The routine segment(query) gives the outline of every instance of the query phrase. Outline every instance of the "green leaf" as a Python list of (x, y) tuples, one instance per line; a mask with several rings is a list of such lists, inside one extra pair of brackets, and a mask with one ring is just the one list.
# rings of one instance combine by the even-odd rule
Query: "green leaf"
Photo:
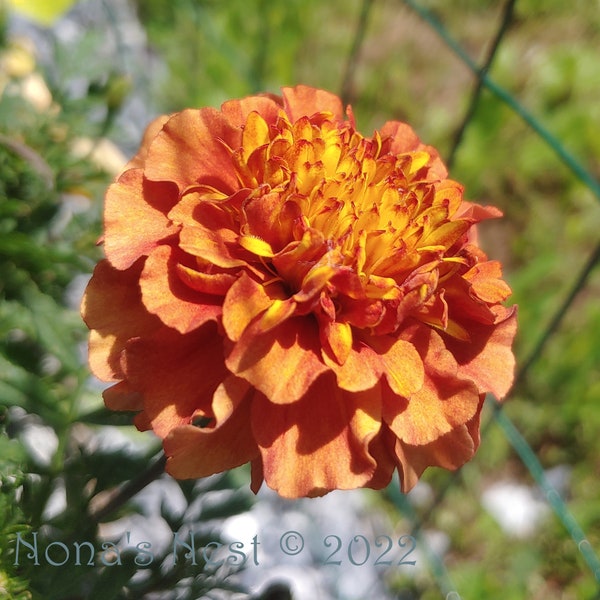
[(66, 310), (60, 306), (50, 297), (41, 293), (35, 286), (29, 286), (23, 293), (25, 302), (31, 310), (33, 323), (40, 343), (52, 354), (57, 357), (65, 368), (71, 371), (78, 371), (82, 366), (78, 357), (76, 340), (71, 337), (65, 327), (65, 318), (68, 314)]

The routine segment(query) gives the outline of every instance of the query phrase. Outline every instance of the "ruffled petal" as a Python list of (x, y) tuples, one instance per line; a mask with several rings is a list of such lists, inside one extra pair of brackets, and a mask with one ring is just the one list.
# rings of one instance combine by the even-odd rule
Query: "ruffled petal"
[(181, 192), (195, 184), (204, 184), (212, 186), (229, 194), (233, 193), (237, 187), (237, 178), (233, 168), (226, 168), (231, 164), (229, 148), (238, 147), (240, 140), (240, 132), (230, 124), (224, 115), (215, 109), (205, 108), (198, 110), (188, 109), (174, 115), (166, 122), (149, 147), (144, 172), (147, 178), (153, 181), (166, 181), (175, 182)]
[(310, 117), (316, 113), (323, 112), (327, 112), (332, 113), (335, 119), (342, 120), (344, 117), (344, 111), (342, 102), (337, 96), (329, 92), (302, 85), (297, 85), (299, 86), (282, 88), (282, 94), (285, 111), (292, 122), (306, 116)]
[(91, 370), (102, 381), (111, 381), (124, 378), (120, 363), (121, 353), (130, 338), (151, 333), (161, 327), (160, 319), (148, 312), (142, 303), (138, 282), (143, 262), (138, 262), (128, 270), (120, 271), (111, 266), (107, 260), (102, 260), (96, 267), (84, 295), (82, 305), (82, 316), (87, 326), (91, 329), (88, 356)]
[(453, 357), (446, 349), (439, 335), (425, 326), (416, 326), (408, 332), (415, 347), (421, 356), (425, 367), (425, 375), (422, 387), (410, 396), (404, 397), (385, 387), (383, 397), (383, 418), (395, 435), (406, 444), (415, 445), (424, 445), (432, 442), (473, 418), (478, 409), (480, 392), (471, 380), (457, 378), (457, 365)]
[(156, 434), (164, 438), (173, 428), (189, 424), (194, 416), (200, 414), (213, 417), (212, 398), (217, 387), (229, 374), (224, 364), (222, 339), (214, 323), (210, 323), (184, 336), (173, 329), (163, 328), (154, 334), (131, 340), (127, 345), (123, 359), (123, 367), (130, 385), (142, 394), (144, 401), (144, 413)]
[(245, 379), (265, 395), (273, 404), (286, 404), (298, 401), (320, 374), (328, 370), (320, 358), (320, 343), (316, 324), (310, 319), (299, 317), (293, 317), (265, 333), (261, 333), (260, 322), (247, 328), (239, 340), (234, 345), (226, 360), (226, 365), (231, 372)]
[(223, 303), (223, 325), (228, 336), (233, 341), (238, 341), (250, 323), (260, 314), (272, 306), (277, 299), (282, 299), (286, 296), (279, 285), (275, 283), (266, 287), (260, 284), (243, 272), (242, 274), (230, 288)]
[(498, 261), (485, 261), (487, 262), (478, 263), (462, 276), (471, 283), (471, 294), (484, 302), (492, 304), (503, 302), (511, 295), (511, 290), (507, 283), (501, 279), (502, 273), (501, 266)]
[(231, 100), (224, 103), (221, 107), (221, 112), (235, 128), (244, 126), (249, 116), (252, 112), (257, 112), (269, 124), (274, 124), (279, 116), (282, 106), (281, 98), (275, 96), (265, 95), (249, 97), (239, 100)]
[(429, 444), (416, 446), (407, 444), (398, 439), (395, 446), (396, 454), (400, 464), (401, 472), (402, 492), (407, 493), (413, 488), (426, 468), (435, 466), (450, 470), (456, 470), (472, 459), (480, 443), (479, 428), (480, 424), (481, 406), (484, 397), (482, 396), (479, 409), (471, 420), (466, 423), (441, 436)]
[(237, 236), (232, 232), (227, 231), (223, 232), (213, 231), (200, 227), (185, 227), (182, 231), (180, 238), (180, 248), (190, 254), (222, 268), (229, 268), (242, 267), (246, 266), (246, 262), (239, 254), (236, 250), (237, 240)]
[(252, 408), (252, 427), (262, 455), (263, 473), (266, 484), (284, 497), (320, 496), (334, 489), (350, 489), (363, 486), (372, 478), (376, 470), (376, 461), (369, 453), (369, 443), (380, 429), (380, 404), (378, 394), (368, 392), (352, 394), (341, 391), (332, 375), (328, 374), (316, 380), (299, 402), (291, 404), (276, 405), (260, 394), (255, 397)]
[(424, 145), (420, 140), (412, 128), (408, 124), (396, 121), (391, 121), (385, 123), (379, 132), (384, 143), (383, 150), (393, 154), (400, 154), (422, 150), (428, 153), (430, 157), (428, 162), (427, 169), (429, 176), (441, 180), (445, 179), (448, 174), (447, 170), (437, 151), (433, 147)]
[(154, 249), (146, 261), (140, 280), (143, 302), (149, 312), (156, 314), (165, 325), (176, 329), (181, 333), (187, 333), (199, 327), (208, 321), (217, 319), (222, 313), (221, 303), (218, 297), (197, 291), (186, 285), (178, 273), (177, 266), (181, 260), (186, 260), (182, 253), (170, 246), (162, 245)]
[(179, 229), (168, 219), (167, 214), (177, 200), (177, 188), (169, 183), (157, 183), (144, 181), (142, 169), (132, 169), (123, 173), (117, 181), (109, 187), (106, 195), (104, 217), (104, 244), (106, 256), (113, 266), (119, 269), (129, 268), (140, 256), (146, 256), (162, 241), (176, 234)]
[(104, 390), (103, 397), (106, 408), (117, 411), (133, 411), (137, 412), (143, 410), (143, 398), (139, 391), (135, 390), (127, 381), (122, 381)]
[(517, 329), (517, 306), (509, 310), (499, 306), (496, 311), (505, 313), (501, 322), (492, 326), (469, 321), (465, 326), (470, 334), (471, 342), (467, 343), (445, 336), (445, 343), (455, 358), (459, 366), (459, 376), (467, 377), (476, 383), (480, 390), (492, 393), (499, 400), (504, 398), (512, 385), (514, 379), (515, 359), (511, 348)]
[(354, 392), (365, 390), (371, 388), (384, 376), (395, 393), (407, 397), (423, 387), (424, 373), (423, 361), (411, 343), (402, 339), (397, 339), (391, 336), (363, 336), (355, 341), (354, 345), (343, 366), (323, 352), (323, 358), (326, 364), (335, 372), (338, 384), (344, 390)]
[(252, 390), (246, 382), (229, 376), (216, 390), (213, 399), (213, 409), (214, 417), (209, 425), (204, 427), (185, 425), (174, 428), (164, 440), (164, 451), (168, 458), (165, 470), (174, 477), (181, 479), (204, 477), (239, 466), (257, 458), (260, 452), (253, 436), (250, 424), (250, 413)]

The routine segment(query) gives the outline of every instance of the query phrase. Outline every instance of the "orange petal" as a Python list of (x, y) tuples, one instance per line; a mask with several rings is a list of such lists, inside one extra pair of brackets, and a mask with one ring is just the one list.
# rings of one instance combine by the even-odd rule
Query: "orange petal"
[(243, 272), (242, 274), (230, 288), (223, 303), (223, 326), (229, 338), (233, 341), (238, 341), (252, 320), (271, 306), (276, 299), (285, 297), (282, 288), (276, 283), (266, 286), (260, 284)]
[(320, 328), (321, 339), (322, 343), (328, 347), (339, 365), (343, 365), (347, 360), (352, 348), (353, 340), (352, 329), (349, 323), (337, 322), (326, 319), (321, 323)]
[(397, 437), (405, 443), (413, 445), (425, 445), (472, 419), (478, 409), (480, 393), (473, 382), (456, 378), (457, 366), (451, 354), (445, 348), (442, 340), (439, 335), (426, 326), (416, 326), (410, 330), (412, 340), (423, 360), (425, 368), (425, 376), (423, 386), (407, 398), (384, 388), (383, 412), (385, 421)]
[(247, 328), (226, 359), (226, 364), (230, 371), (246, 380), (263, 393), (275, 404), (293, 403), (303, 396), (309, 387), (319, 375), (328, 369), (320, 358), (320, 342), (316, 324), (311, 317), (293, 317), (265, 333), (260, 333), (260, 323), (256, 323)]
[(373, 388), (378, 382), (382, 374), (382, 368), (380, 358), (369, 346), (356, 339), (348, 355), (342, 365), (334, 357), (330, 357), (326, 352), (322, 353), (323, 359), (325, 363), (336, 375), (338, 385), (343, 389), (350, 392), (355, 392), (367, 390)]
[(261, 115), (268, 124), (275, 124), (279, 116), (281, 108), (281, 99), (273, 96), (261, 95), (263, 96), (253, 96), (238, 100), (233, 100), (225, 102), (221, 107), (221, 112), (233, 126), (237, 128), (245, 125), (250, 113), (255, 112)]
[(332, 375), (326, 375), (317, 379), (300, 400), (294, 404), (275, 405), (259, 393), (254, 399), (252, 407), (252, 427), (262, 455), (264, 478), (268, 486), (277, 491), (283, 497), (319, 496), (333, 489), (350, 489), (363, 486), (373, 477), (377, 465), (375, 459), (369, 454), (368, 445), (380, 429), (380, 401), (378, 392), (367, 392), (356, 394), (346, 393), (339, 389)]
[[(299, 301), (303, 300), (302, 296), (311, 295), (320, 290), (319, 286), (322, 282), (311, 281), (317, 286), (310, 290), (305, 289), (303, 280), (313, 264), (327, 251), (326, 241), (322, 233), (314, 229), (309, 229), (304, 232), (301, 241), (291, 243), (281, 252), (276, 255), (272, 262), (278, 273), (294, 288), (300, 290), (296, 296)], [(327, 270), (325, 274), (327, 276), (331, 271)]]
[(291, 88), (289, 87), (282, 88), (282, 94), (285, 110), (292, 123), (305, 116), (309, 117), (320, 112), (330, 112), (337, 120), (343, 120), (344, 116), (344, 112), (342, 103), (338, 96), (326, 91), (302, 85)]
[(199, 411), (212, 416), (212, 400), (214, 392), (228, 374), (223, 361), (222, 337), (218, 334), (216, 324), (210, 323), (184, 336), (173, 329), (164, 328), (154, 334), (131, 340), (127, 345), (123, 360), (123, 364), (129, 384), (144, 396), (144, 412), (157, 435), (164, 438), (173, 428), (190, 423), (194, 415)]
[(194, 290), (211, 295), (224, 296), (232, 285), (237, 279), (235, 275), (225, 272), (216, 272), (208, 273), (196, 270), (181, 264), (177, 264), (176, 268), (179, 277), (187, 286)]
[(381, 371), (385, 376), (391, 389), (397, 394), (407, 397), (422, 387), (424, 374), (423, 361), (411, 343), (402, 339), (395, 339), (390, 336), (372, 336), (366, 341), (372, 350), (380, 357)]
[(430, 157), (426, 173), (430, 179), (434, 178), (440, 180), (445, 179), (448, 175), (447, 170), (440, 157), (438, 152), (433, 148), (422, 143), (414, 131), (408, 124), (396, 121), (386, 122), (379, 132), (383, 142), (382, 152), (388, 152), (395, 155), (422, 150), (428, 153)]
[[(377, 435), (370, 440), (368, 447), (369, 454), (376, 460), (377, 466), (369, 482), (363, 486), (378, 490), (387, 487), (391, 480), (394, 472), (398, 466), (398, 460), (396, 454), (391, 450), (396, 439), (389, 431), (386, 424), (382, 422), (380, 429)], [(391, 444), (386, 443), (386, 434), (393, 440)]]
[(179, 479), (204, 477), (236, 467), (257, 458), (259, 452), (250, 427), (250, 408), (251, 404), (248, 383), (230, 376), (215, 391), (213, 403), (215, 416), (214, 423), (207, 427), (200, 428), (192, 425), (183, 425), (172, 430), (164, 440), (164, 450), (168, 458), (166, 469), (169, 474)]
[(372, 388), (380, 378), (385, 375), (388, 383), (395, 393), (407, 397), (422, 387), (424, 374), (422, 360), (418, 353), (410, 342), (390, 336), (370, 336), (356, 340), (352, 349), (343, 365), (338, 364), (324, 355), (325, 362), (336, 374), (338, 385), (345, 390), (355, 392)]
[(501, 279), (502, 275), (501, 266), (498, 261), (487, 261), (482, 263), (478, 263), (462, 276), (467, 280), (471, 282), (471, 291), (481, 300), (488, 303), (497, 303), (502, 302), (508, 298), (511, 294), (511, 290), (507, 283)]
[(231, 229), (237, 225), (234, 220), (232, 212), (227, 210), (225, 200), (227, 200), (227, 204), (237, 207), (234, 203), (235, 199), (239, 198), (241, 203), (251, 192), (247, 189), (240, 190), (230, 197), (208, 186), (196, 185), (187, 189), (178, 202), (167, 215), (176, 224), (184, 226), (194, 226), (202, 224), (210, 229), (214, 229), (213, 223), (207, 224), (206, 220), (217, 220), (218, 228), (227, 227)]
[(149, 147), (153, 140), (163, 127), (170, 117), (169, 115), (161, 115), (152, 121), (147, 127), (144, 133), (140, 148), (134, 157), (127, 164), (124, 169), (124, 171), (132, 168), (143, 168), (145, 163)]
[(448, 249), (458, 241), (468, 230), (472, 226), (469, 222), (462, 220), (449, 221), (432, 229), (425, 233), (418, 246), (442, 246)]
[(199, 110), (188, 109), (176, 114), (168, 120), (153, 141), (149, 148), (144, 171), (147, 178), (154, 181), (171, 181), (176, 183), (181, 193), (189, 186), (196, 184), (207, 184), (228, 194), (233, 193), (238, 187), (238, 182), (229, 151), (226, 146), (237, 148), (241, 141), (241, 131), (235, 129), (219, 111), (211, 108), (203, 108)]
[(248, 158), (254, 150), (268, 144), (270, 140), (269, 131), (269, 126), (258, 112), (254, 111), (249, 114), (243, 127), (242, 136), (242, 145), (245, 157)]
[(486, 325), (471, 321), (463, 323), (470, 334), (471, 342), (466, 343), (450, 338), (445, 338), (446, 345), (454, 356), (459, 366), (459, 375), (473, 380), (482, 392), (491, 392), (498, 399), (503, 399), (511, 387), (514, 378), (515, 358), (511, 348), (517, 329), (517, 307), (513, 306), (510, 310), (505, 309), (507, 315), (504, 320), (496, 325)]
[(276, 298), (256, 322), (256, 332), (260, 334), (264, 333), (278, 326), (287, 319), (291, 317), (295, 314), (297, 305), (296, 302), (291, 299), (281, 300)]
[(260, 197), (250, 199), (243, 204), (241, 216), (246, 219), (242, 224), (242, 232), (265, 241), (272, 248), (272, 252), (280, 252), (293, 238), (293, 225), (294, 209), (297, 205), (290, 206), (282, 205), (280, 193), (271, 193)]
[[(473, 288), (472, 282), (467, 280), (463, 275), (455, 274), (444, 283), (445, 293), (445, 297), (448, 307), (448, 313), (449, 321), (453, 321), (462, 325), (463, 329), (469, 332), (469, 337), (465, 339), (471, 339), (470, 332), (470, 325), (463, 324), (473, 321), (483, 325), (491, 326), (499, 320), (494, 310), (496, 305), (491, 305), (479, 298), (476, 292)], [(476, 287), (480, 285), (480, 281), (476, 283)], [(486, 288), (482, 288), (484, 295)]]
[(473, 223), (477, 223), (488, 219), (499, 218), (503, 216), (503, 213), (497, 208), (493, 206), (484, 206), (466, 201), (463, 201), (453, 218), (456, 219), (463, 219), (468, 220)]
[(106, 406), (109, 410), (120, 411), (139, 411), (143, 410), (143, 397), (138, 391), (133, 389), (127, 381), (122, 381), (104, 390), (102, 395)]
[(407, 444), (400, 440), (396, 442), (396, 455), (401, 467), (402, 492), (406, 493), (413, 488), (426, 468), (434, 466), (450, 470), (454, 470), (462, 466), (472, 458), (479, 445), (480, 438), (479, 427), (482, 401), (478, 410), (473, 418), (466, 424), (458, 427), (428, 444), (416, 446)]
[(184, 258), (170, 246), (162, 245), (154, 249), (146, 261), (140, 280), (143, 302), (149, 312), (157, 315), (165, 325), (176, 329), (181, 333), (186, 333), (202, 325), (210, 320), (216, 320), (222, 311), (220, 297), (195, 291), (186, 285), (177, 274), (178, 258)]
[(177, 189), (169, 183), (160, 184), (144, 181), (141, 169), (133, 169), (123, 173), (117, 181), (108, 188), (105, 201), (104, 220), (105, 231), (104, 242), (106, 255), (112, 265), (119, 269), (129, 268), (140, 256), (146, 256), (163, 240), (177, 233), (178, 229), (170, 221), (166, 215), (177, 200)]
[(187, 253), (200, 258), (204, 261), (226, 269), (246, 266), (248, 260), (252, 260), (252, 255), (238, 245), (238, 235), (228, 229), (212, 230), (201, 225), (184, 227), (181, 232), (179, 247)]
[(85, 322), (91, 330), (89, 345), (89, 361), (92, 372), (104, 382), (124, 378), (120, 363), (121, 352), (130, 338), (152, 332), (161, 326), (160, 320), (146, 310), (141, 301), (139, 278), (143, 265), (142, 260), (126, 271), (120, 271), (111, 266), (107, 259), (99, 262), (87, 287), (82, 301), (82, 315)]

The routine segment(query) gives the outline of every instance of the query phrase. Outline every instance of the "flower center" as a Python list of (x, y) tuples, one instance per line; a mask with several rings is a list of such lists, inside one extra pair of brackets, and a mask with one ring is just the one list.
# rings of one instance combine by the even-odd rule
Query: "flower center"
[[(463, 191), (457, 183), (441, 178), (432, 167), (436, 158), (425, 149), (398, 152), (391, 149), (395, 139), (375, 133), (371, 139), (358, 134), (350, 121), (341, 122), (328, 113), (318, 113), (291, 123), (282, 110), (275, 124), (270, 125), (257, 113), (250, 113), (243, 128), (241, 146), (229, 150), (240, 188), (231, 196), (201, 185), (188, 192), (207, 201), (201, 203), (212, 225), (206, 229), (206, 239), (189, 242), (190, 233), (182, 247), (191, 247), (203, 274), (192, 273), (185, 267), (180, 268), (186, 281), (192, 276), (194, 289), (204, 289), (204, 277), (211, 279), (211, 293), (228, 289), (241, 266), (263, 291), (255, 295), (257, 306), (269, 307), (260, 325), (269, 328), (293, 315), (314, 314), (340, 362), (353, 338), (351, 328), (366, 329), (377, 335), (394, 332), (409, 316), (445, 330), (448, 321), (443, 282), (466, 263), (461, 254), (470, 221), (456, 217)], [(211, 265), (224, 273), (216, 276)]]
[[(428, 181), (426, 177), (430, 155), (424, 150), (395, 155), (386, 151), (379, 133), (368, 139), (355, 132), (349, 122), (337, 123), (330, 114), (322, 113), (300, 119), (292, 125), (282, 113), (275, 127), (271, 127), (256, 113), (251, 113), (243, 130), (242, 147), (232, 153), (241, 186), (253, 190), (242, 207), (241, 243), (246, 249), (272, 261), (278, 274), (296, 291), (306, 288), (315, 278), (329, 281), (349, 272), (353, 273), (352, 289), (346, 289), (347, 295), (358, 298), (394, 299), (402, 296), (402, 286), (415, 270), (426, 265), (447, 272), (451, 267), (447, 252), (468, 228), (468, 222), (450, 220), (461, 201), (461, 188), (452, 182)], [(294, 264), (276, 258), (283, 253), (295, 258)], [(263, 211), (252, 205), (262, 201)]]

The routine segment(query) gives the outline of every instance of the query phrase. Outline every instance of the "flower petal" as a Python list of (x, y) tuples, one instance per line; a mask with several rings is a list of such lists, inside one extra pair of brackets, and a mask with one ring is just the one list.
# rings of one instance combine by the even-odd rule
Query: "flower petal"
[(191, 268), (181, 264), (177, 264), (176, 268), (178, 276), (189, 287), (194, 290), (211, 295), (224, 296), (232, 285), (236, 280), (236, 276), (230, 273), (222, 271), (214, 271), (210, 273)]
[(221, 107), (221, 112), (234, 127), (241, 127), (245, 125), (249, 115), (253, 112), (260, 114), (263, 119), (269, 124), (274, 124), (279, 116), (281, 108), (281, 99), (273, 96), (265, 95), (249, 97), (239, 100), (231, 100), (224, 103)]
[(105, 200), (104, 223), (105, 230), (104, 239), (105, 253), (112, 265), (119, 269), (128, 269), (140, 256), (146, 256), (162, 241), (177, 233), (178, 229), (166, 216), (176, 201), (178, 196), (176, 187), (168, 183), (157, 183), (145, 181), (141, 169), (132, 169), (124, 172), (114, 184), (109, 187)]
[(127, 381), (122, 381), (104, 390), (103, 397), (105, 405), (109, 410), (122, 411), (139, 411), (143, 410), (143, 397), (137, 390), (133, 389)]
[(252, 320), (273, 305), (275, 300), (284, 298), (284, 292), (276, 283), (268, 286), (263, 286), (250, 277), (246, 273), (242, 274), (230, 288), (223, 303), (223, 326), (229, 338), (233, 341), (238, 341)]
[(473, 381), (457, 378), (457, 365), (452, 356), (446, 349), (440, 336), (427, 326), (416, 326), (410, 332), (414, 344), (422, 358), (425, 368), (424, 386), (407, 398), (390, 389), (384, 387), (383, 402), (383, 415), (385, 421), (396, 436), (406, 444), (415, 445), (425, 445), (472, 419), (478, 409), (480, 394)]
[(180, 237), (180, 248), (191, 255), (196, 256), (207, 262), (214, 264), (222, 268), (227, 268), (242, 267), (246, 265), (246, 261), (242, 258), (237, 256), (239, 254), (236, 250), (237, 237), (234, 233), (227, 230), (221, 231), (213, 231), (200, 227), (185, 227), (182, 231)]
[(197, 478), (204, 477), (236, 467), (257, 458), (259, 452), (250, 427), (250, 412), (252, 391), (247, 383), (240, 379), (229, 377), (216, 390), (213, 398), (214, 422), (211, 426), (199, 428), (193, 425), (185, 425), (177, 427), (168, 434), (164, 441), (164, 450), (168, 458), (166, 468), (167, 472), (178, 479)]
[(240, 138), (240, 131), (234, 128), (223, 114), (212, 108), (205, 108), (198, 110), (188, 109), (174, 115), (166, 123), (150, 145), (145, 165), (145, 176), (152, 181), (167, 181), (176, 182), (181, 193), (189, 186), (196, 184), (206, 184), (230, 194), (237, 189), (237, 177), (233, 168), (225, 168), (231, 164), (229, 151), (226, 146), (233, 148), (239, 146)]
[(464, 325), (470, 333), (471, 342), (467, 343), (448, 337), (444, 338), (446, 345), (452, 353), (459, 365), (459, 376), (467, 377), (476, 383), (480, 390), (492, 393), (499, 400), (503, 399), (512, 385), (514, 377), (515, 361), (511, 346), (516, 334), (517, 324), (517, 306), (509, 310), (503, 321), (495, 325), (486, 325), (470, 321)]
[(504, 301), (511, 295), (511, 290), (507, 283), (501, 279), (502, 274), (500, 262), (496, 261), (485, 261), (487, 262), (478, 263), (462, 276), (471, 283), (471, 293), (481, 300), (488, 303), (499, 303)]
[(226, 364), (231, 372), (245, 379), (265, 395), (272, 403), (279, 404), (293, 403), (300, 399), (319, 375), (329, 369), (320, 359), (320, 347), (319, 336), (316, 324), (311, 318), (299, 317), (292, 317), (265, 333), (261, 332), (260, 323), (256, 323), (247, 328), (226, 359)]
[(420, 140), (414, 131), (408, 124), (396, 121), (392, 121), (384, 124), (384, 126), (379, 130), (382, 140), (386, 140), (383, 149), (384, 152), (389, 152), (393, 154), (400, 154), (422, 150), (426, 151), (430, 155), (430, 159), (428, 167), (429, 175), (443, 181), (448, 175), (447, 170), (438, 153), (433, 147), (422, 144)]
[(481, 406), (484, 396), (482, 396), (480, 406), (474, 417), (466, 424), (458, 427), (428, 444), (416, 446), (404, 443), (398, 439), (396, 443), (396, 454), (402, 468), (402, 492), (407, 493), (414, 487), (425, 469), (431, 466), (435, 466), (450, 470), (459, 468), (472, 458), (479, 445), (480, 440), (479, 429), (481, 410)]
[(103, 381), (122, 379), (123, 373), (120, 363), (121, 352), (130, 338), (153, 332), (161, 326), (160, 320), (148, 312), (142, 303), (138, 282), (143, 264), (141, 260), (129, 269), (122, 271), (116, 269), (106, 260), (99, 262), (87, 287), (82, 302), (82, 317), (91, 331), (89, 345), (89, 361), (92, 372)]
[(284, 497), (318, 496), (334, 489), (350, 489), (362, 486), (371, 479), (375, 472), (376, 462), (368, 450), (369, 443), (378, 432), (380, 425), (380, 411), (379, 394), (370, 392), (352, 394), (340, 391), (332, 374), (319, 377), (297, 403), (276, 406), (260, 394), (255, 397), (252, 408), (252, 427), (262, 455), (264, 476), (267, 485)]
[(302, 85), (297, 85), (299, 86), (282, 88), (282, 93), (285, 111), (292, 122), (306, 116), (310, 117), (316, 113), (323, 112), (331, 112), (335, 118), (341, 121), (344, 117), (344, 112), (343, 105), (340, 99), (335, 95), (326, 91), (317, 89)]
[(292, 203), (283, 204), (279, 193), (273, 192), (260, 197), (250, 199), (243, 203), (242, 216), (246, 219), (242, 224), (242, 232), (248, 235), (261, 240), (268, 244), (271, 249), (271, 256), (283, 249), (290, 239), (293, 239), (293, 227), (294, 215)]
[(214, 323), (209, 323), (203, 327), (185, 335), (166, 327), (151, 335), (131, 340), (127, 345), (124, 355), (123, 362), (129, 384), (141, 393), (144, 399), (144, 411), (154, 430), (163, 439), (173, 428), (190, 423), (197, 411), (212, 417), (212, 400), (215, 390), (228, 375), (224, 364), (222, 339)]
[(394, 393), (407, 397), (421, 388), (423, 384), (424, 374), (423, 363), (418, 353), (410, 342), (390, 336), (365, 336), (356, 340), (345, 362), (341, 365), (324, 354), (324, 361), (336, 374), (338, 385), (346, 391), (356, 392), (372, 388), (384, 374)]
[(177, 273), (178, 258), (183, 259), (183, 253), (177, 251), (170, 246), (162, 245), (153, 250), (146, 261), (140, 280), (143, 302), (149, 312), (157, 315), (165, 325), (176, 329), (181, 333), (186, 333), (195, 329), (210, 320), (216, 320), (222, 312), (221, 303), (218, 296), (203, 293), (193, 290), (184, 283)]

